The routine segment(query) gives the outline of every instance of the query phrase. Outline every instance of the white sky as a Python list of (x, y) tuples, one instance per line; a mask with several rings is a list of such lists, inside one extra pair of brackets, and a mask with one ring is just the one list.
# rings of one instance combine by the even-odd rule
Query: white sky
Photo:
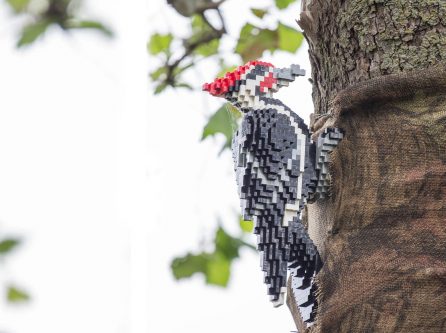
[[(93, 33), (79, 33), (68, 36), (55, 29), (49, 32), (43, 41), (26, 50), (14, 50), (16, 23), (11, 23), (2, 6), (0, 16), (0, 235), (16, 235), (24, 238), (24, 245), (0, 264), (0, 287), (12, 280), (32, 293), (32, 303), (14, 307), (0, 302), (0, 331), (12, 333), (113, 333), (182, 332), (199, 333), (254, 332), (258, 333), (287, 332), (295, 328), (286, 305), (275, 310), (268, 301), (257, 254), (245, 251), (234, 266), (229, 289), (206, 287), (201, 276), (178, 283), (172, 277), (169, 266), (172, 258), (189, 250), (199, 250), (203, 239), (212, 237), (219, 217), (233, 235), (240, 232), (236, 222), (238, 203), (230, 153), (218, 154), (222, 138), (200, 142), (201, 131), (207, 119), (218, 106), (220, 102), (203, 94), (171, 90), (160, 96), (152, 97), (147, 72), (156, 65), (146, 52), (146, 42), (151, 31), (165, 31), (168, 27), (181, 32), (184, 23), (160, 0), (136, 0), (129, 3), (122, 0), (88, 0), (86, 12), (109, 23), (118, 34), (111, 42)], [(311, 109), (311, 88), (306, 79), (301, 79), (278, 96), (307, 119)], [(229, 1), (223, 9), (230, 14), (230, 32), (234, 37), (247, 15), (247, 3), (258, 6), (269, 1), (246, 1), (242, 7), (235, 1)], [(310, 69), (304, 47), (296, 56), (277, 53), (264, 59), (282, 67), (294, 62)], [(213, 68), (192, 75), (197, 83), (213, 80)], [(285, 22), (293, 26), (297, 13), (296, 7), (282, 15)]]

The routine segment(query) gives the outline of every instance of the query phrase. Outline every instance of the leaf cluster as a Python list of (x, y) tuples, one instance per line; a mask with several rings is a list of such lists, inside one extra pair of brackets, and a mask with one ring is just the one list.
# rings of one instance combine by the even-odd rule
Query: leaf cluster
[[(169, 2), (178, 13), (185, 16), (184, 4), (193, 3), (201, 3), (201, 6), (189, 6), (188, 14), (189, 20), (189, 31), (186, 36), (178, 37), (172, 32), (152, 34), (147, 44), (148, 52), (159, 59), (160, 65), (150, 73), (151, 80), (155, 83), (154, 94), (162, 93), (167, 87), (192, 89), (193, 83), (185, 81), (184, 74), (193, 67), (199, 66), (199, 62), (206, 59), (216, 61), (220, 67), (220, 71), (228, 67), (224, 61), (224, 54), (229, 53), (239, 55), (240, 61), (237, 65), (247, 61), (259, 58), (267, 51), (273, 53), (278, 50), (293, 53), (297, 51), (303, 40), (303, 36), (301, 32), (276, 20), (275, 29), (268, 28), (262, 23), (262, 19), (269, 15), (273, 8), (281, 11), (297, 0), (274, 0), (269, 8), (251, 8), (247, 16), (251, 15), (250, 21), (256, 21), (256, 23), (247, 22), (240, 31), (232, 47), (224, 49), (221, 39), (229, 38), (226, 28), (226, 18), (221, 14), (220, 7), (224, 2), (224, 0), (217, 3), (210, 0), (193, 1), (183, 0), (170, 0)], [(207, 18), (207, 14), (216, 10), (220, 21), (212, 23)], [(196, 12), (191, 11), (191, 8), (196, 8)], [(205, 6), (206, 3), (215, 5)]]
[[(221, 40), (226, 37), (225, 18), (221, 14), (219, 6), (225, 1), (221, 1), (217, 5), (195, 12), (188, 11), (190, 28), (188, 36), (181, 38), (176, 36), (171, 32), (163, 34), (159, 33), (152, 34), (147, 45), (148, 52), (159, 59), (161, 65), (150, 73), (150, 79), (155, 83), (154, 94), (162, 93), (167, 87), (193, 89), (193, 84), (184, 80), (184, 74), (192, 68), (199, 66), (200, 61), (206, 59), (213, 61), (219, 66), (218, 78), (227, 72), (233, 70), (237, 64), (227, 65), (224, 60), (224, 54), (228, 51), (239, 56), (240, 63), (259, 58), (267, 51), (271, 52), (280, 51), (295, 53), (303, 43), (303, 34), (295, 28), (284, 24), (277, 20), (274, 29), (264, 27), (260, 20), (271, 14), (271, 8), (250, 8), (251, 19), (258, 20), (256, 24), (248, 22), (243, 25), (231, 50), (226, 50), (221, 47)], [(220, 152), (231, 146), (232, 134), (237, 127), (237, 119), (241, 117), (237, 110), (227, 103), (216, 110), (210, 117), (202, 132), (202, 140), (211, 137), (221, 135), (225, 136), (225, 142)], [(216, 10), (220, 15), (220, 29), (215, 28), (206, 18), (206, 12)], [(287, 9), (295, 0), (274, 0), (271, 6), (279, 10)], [(181, 0), (171, 0), (170, 2), (179, 13), (184, 16), (184, 10), (178, 10)]]
[[(28, 293), (22, 289), (12, 284), (6, 285), (6, 300), (10, 303), (15, 303), (13, 304), (21, 303), (29, 301), (30, 297)], [(20, 244), (22, 242), (16, 238), (5, 238), (0, 241), (0, 259), (1, 259), (13, 252)]]
[(215, 248), (213, 252), (202, 252), (195, 254), (189, 253), (184, 256), (176, 258), (171, 262), (171, 268), (174, 276), (177, 280), (187, 278), (199, 273), (203, 275), (207, 284), (226, 287), (229, 281), (231, 269), (231, 265), (234, 260), (239, 257), (240, 249), (246, 247), (255, 250), (253, 246), (245, 241), (240, 237), (234, 237), (229, 235), (220, 225), (215, 234), (214, 242)]
[(78, 30), (94, 30), (99, 32), (108, 37), (112, 37), (113, 33), (106, 25), (98, 21), (89, 19), (81, 19), (78, 13), (77, 1), (73, 0), (5, 0), (16, 16), (21, 16), (26, 18), (19, 35), (17, 42), (17, 47), (23, 47), (32, 44), (44, 35), (50, 27), (55, 26), (60, 28), (65, 31)]

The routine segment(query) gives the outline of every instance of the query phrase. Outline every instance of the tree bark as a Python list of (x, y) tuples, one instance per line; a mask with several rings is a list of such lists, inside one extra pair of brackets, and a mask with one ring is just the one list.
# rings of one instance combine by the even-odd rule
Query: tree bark
[(329, 101), (341, 90), (355, 83), (384, 75), (428, 68), (444, 62), (446, 58), (446, 2), (439, 0), (336, 0), (332, 1), (316, 0), (303, 0), (303, 11), (301, 15), (300, 24), (303, 29), (310, 47), (309, 53), (312, 66), (312, 77), (314, 85), (313, 96), (316, 113), (327, 113)]
[(317, 322), (308, 329), (302, 321), (291, 296), (288, 303), (300, 332), (446, 332), (446, 66), (446, 2), (441, 0), (314, 0), (303, 2), (300, 24), (307, 38), (312, 69), (313, 93), (316, 121), (312, 124), (315, 136), (326, 127), (335, 126), (344, 129), (345, 138), (331, 156), (332, 196), (327, 200), (320, 200), (308, 206), (309, 232), (319, 248), (324, 265), (316, 280), (319, 286)]

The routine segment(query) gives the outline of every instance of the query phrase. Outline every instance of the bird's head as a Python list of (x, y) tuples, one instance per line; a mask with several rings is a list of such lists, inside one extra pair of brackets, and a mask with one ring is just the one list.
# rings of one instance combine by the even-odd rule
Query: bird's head
[(297, 65), (292, 65), (288, 68), (279, 69), (269, 63), (260, 61), (251, 61), (244, 65), (237, 67), (234, 71), (226, 73), (224, 77), (215, 79), (214, 82), (203, 84), (203, 91), (208, 91), (212, 96), (222, 97), (226, 99), (243, 111), (253, 107), (259, 103), (261, 97), (271, 97), (274, 92), (278, 91), (281, 87), (286, 86), (298, 76), (305, 75), (305, 71)]

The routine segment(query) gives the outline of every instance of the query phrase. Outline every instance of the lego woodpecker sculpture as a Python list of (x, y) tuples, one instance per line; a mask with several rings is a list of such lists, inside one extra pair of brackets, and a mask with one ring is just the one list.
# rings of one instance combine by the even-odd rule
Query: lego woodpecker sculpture
[(254, 221), (254, 232), (257, 236), (262, 268), (267, 289), (274, 306), (283, 305), (286, 290), (287, 270), (291, 272), (294, 297), (304, 320), (311, 324), (314, 320), (317, 308), (315, 276), (322, 266), (321, 258), (302, 221), (304, 206), (310, 201), (327, 196), (329, 183), (327, 179), (329, 152), (333, 150), (342, 138), (342, 132), (338, 129), (326, 130), (315, 143), (311, 140), (309, 128), (300, 117), (272, 95), (281, 87), (286, 86), (298, 76), (302, 76), (306, 73), (297, 65), (282, 69), (276, 69), (272, 64), (259, 61), (251, 61), (211, 83), (203, 85), (203, 90), (208, 91), (211, 95), (225, 98), (241, 111), (243, 117), (239, 128), (234, 136), (232, 148), (242, 212), (244, 219)]

